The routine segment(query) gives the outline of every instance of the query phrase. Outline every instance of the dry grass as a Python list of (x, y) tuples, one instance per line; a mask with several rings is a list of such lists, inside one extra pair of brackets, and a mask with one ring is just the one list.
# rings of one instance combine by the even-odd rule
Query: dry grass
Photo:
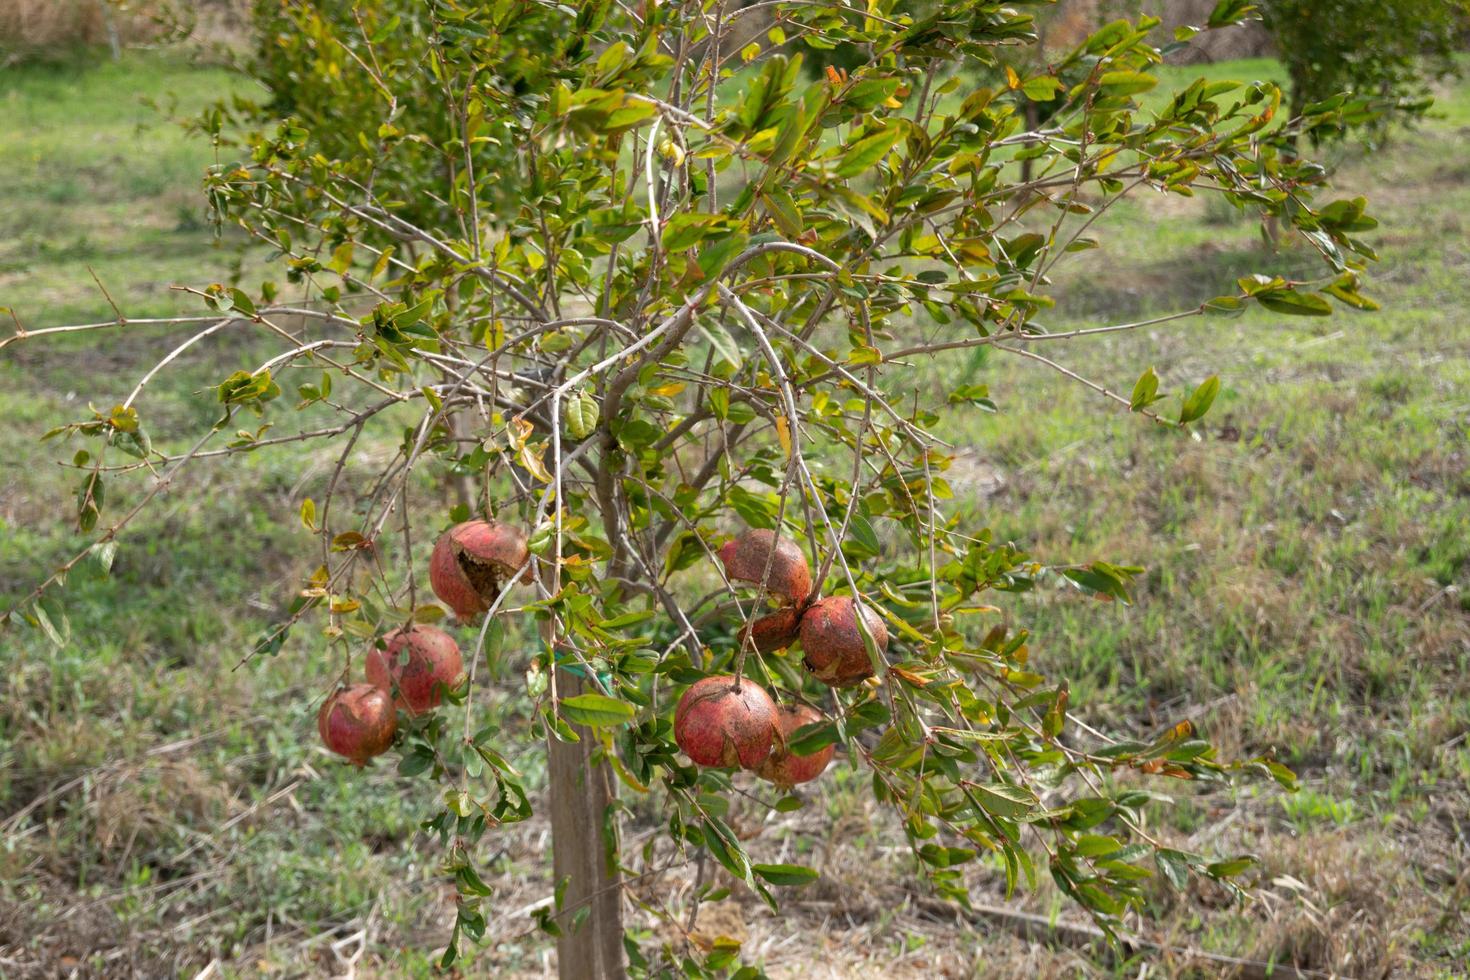
[(154, 4), (135, 12), (114, 10), (101, 0), (0, 0), (0, 35), (6, 48), (22, 50), (61, 49), (109, 44), (113, 29), (123, 43), (147, 39), (155, 35), (158, 28), (152, 16)]
[(237, 41), (247, 22), (249, 0), (136, 0), (123, 5), (115, 0), (0, 0), (0, 65), (36, 58), (54, 59), (71, 55), (81, 50), (112, 46), (123, 47), (185, 37), (203, 41)]

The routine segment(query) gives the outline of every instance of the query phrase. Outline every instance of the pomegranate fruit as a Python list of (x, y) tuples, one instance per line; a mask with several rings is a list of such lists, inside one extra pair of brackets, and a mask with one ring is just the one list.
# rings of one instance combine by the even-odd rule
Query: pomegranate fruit
[(835, 754), (835, 744), (829, 744), (808, 755), (794, 755), (786, 747), (793, 734), (801, 727), (823, 721), (824, 717), (818, 710), (808, 705), (797, 704), (777, 707), (778, 740), (770, 755), (757, 771), (758, 775), (784, 789), (816, 779), (827, 768)]
[(777, 711), (775, 703), (764, 689), (748, 679), (740, 680), (738, 688), (732, 676), (716, 675), (697, 681), (683, 695), (675, 709), (674, 732), (677, 744), (694, 763), (705, 767), (755, 769), (765, 762), (771, 751), (777, 730)]
[(318, 713), (318, 729), (324, 744), (332, 751), (347, 758), (361, 768), (370, 759), (383, 753), (391, 746), (397, 727), (396, 711), (387, 692), (370, 683), (341, 687), (326, 699)]
[(792, 644), (798, 637), (801, 612), (800, 607), (784, 607), (776, 611), (755, 620), (741, 631), (739, 639), (742, 647), (749, 637), (757, 651), (767, 653), (784, 649)]
[(807, 559), (795, 542), (787, 538), (778, 537), (774, 531), (766, 529), (751, 529), (726, 543), (718, 553), (729, 579), (759, 586), (764, 581), (768, 592), (786, 604), (801, 605), (812, 591), (811, 575)]
[[(456, 525), (441, 535), (436, 544), (430, 561), (429, 576), (434, 593), (449, 606), (460, 620), (470, 620), (486, 612), (498, 597), (503, 587), (527, 562), (529, 555), (526, 533), (516, 527), (495, 521), (474, 520)], [(529, 581), (530, 571), (528, 566), (522, 580)]]
[(443, 690), (459, 683), (463, 675), (463, 661), (458, 645), (450, 635), (432, 626), (416, 624), (390, 632), (384, 639), (384, 645), (370, 650), (366, 658), (366, 675), (368, 682), (393, 695), (395, 705), (411, 714), (421, 714), (441, 704)]
[[(830, 596), (813, 604), (802, 616), (799, 633), (803, 649), (805, 667), (819, 680), (833, 687), (852, 686), (873, 675), (873, 666), (866, 650), (858, 624), (855, 604), (851, 596)], [(886, 625), (873, 609), (863, 606), (863, 620), (881, 655), (887, 649), (888, 637)]]

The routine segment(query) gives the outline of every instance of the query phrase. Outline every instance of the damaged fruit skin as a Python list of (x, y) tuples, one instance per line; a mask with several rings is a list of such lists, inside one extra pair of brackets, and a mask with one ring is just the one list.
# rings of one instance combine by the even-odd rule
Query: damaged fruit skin
[(370, 759), (387, 751), (393, 742), (397, 726), (396, 711), (388, 693), (373, 684), (360, 684), (347, 687), (341, 687), (326, 699), (318, 713), (318, 730), (324, 744), (332, 751), (345, 757), (361, 768)]
[(450, 635), (432, 626), (417, 623), (388, 633), (381, 648), (375, 646), (367, 653), (365, 671), (368, 682), (393, 695), (395, 705), (411, 714), (420, 714), (439, 706), (444, 688), (454, 688), (463, 677), (463, 662), (459, 646)]
[(741, 631), (739, 638), (740, 643), (744, 645), (748, 637), (758, 652), (767, 653), (782, 650), (794, 643), (798, 637), (802, 610), (797, 606), (783, 608), (755, 620)]
[(756, 769), (768, 758), (777, 734), (777, 711), (775, 703), (764, 689), (748, 679), (741, 680), (736, 688), (732, 676), (716, 675), (699, 680), (684, 693), (675, 709), (674, 730), (676, 742), (689, 758), (698, 765), (707, 767)]
[(529, 581), (530, 569), (527, 563), (529, 553), (526, 534), (517, 527), (495, 521), (474, 520), (456, 525), (439, 537), (430, 560), (429, 573), (431, 586), (436, 596), (450, 606), (458, 620), (469, 621), (484, 613), (493, 605), (501, 590), (524, 565), (526, 569), (522, 581)]
[[(847, 687), (860, 683), (874, 673), (855, 614), (856, 606), (851, 596), (830, 596), (815, 603), (803, 614), (800, 626), (800, 637), (804, 654), (804, 664), (814, 677), (832, 687)], [(873, 609), (863, 606), (864, 622), (875, 643), (880, 656), (886, 651), (888, 640), (887, 626)]]
[(825, 771), (835, 755), (835, 744), (829, 744), (808, 755), (794, 755), (785, 747), (795, 732), (800, 728), (826, 720), (818, 710), (808, 705), (795, 704), (778, 707), (778, 743), (766, 761), (757, 769), (757, 775), (784, 789), (816, 779)]
[(759, 586), (764, 580), (768, 592), (785, 604), (802, 605), (812, 591), (812, 579), (807, 559), (795, 542), (767, 529), (751, 529), (723, 545), (718, 553), (729, 579)]

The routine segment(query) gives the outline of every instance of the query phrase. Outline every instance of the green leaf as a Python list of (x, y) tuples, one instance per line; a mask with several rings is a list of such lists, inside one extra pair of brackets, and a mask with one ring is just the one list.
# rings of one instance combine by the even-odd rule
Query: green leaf
[(230, 288), (230, 294), (232, 303), (235, 310), (247, 316), (255, 316), (257, 311), (253, 302), (244, 292), (237, 288)]
[(1255, 4), (1249, 0), (1218, 0), (1211, 13), (1207, 22), (1208, 27), (1214, 29), (1238, 23), (1246, 18), (1257, 9)]
[(572, 723), (595, 727), (619, 725), (634, 720), (635, 710), (631, 704), (594, 692), (590, 692), (562, 700), (560, 704), (561, 714)]
[(1178, 851), (1169, 849), (1159, 849), (1155, 855), (1156, 864), (1163, 875), (1176, 889), (1182, 890), (1186, 888), (1188, 883), (1188, 871), (1187, 856)]
[(739, 879), (752, 886), (755, 884), (749, 859), (738, 838), (731, 829), (716, 817), (707, 817), (704, 822), (704, 835), (706, 846), (720, 864)]
[(58, 647), (64, 647), (70, 636), (70, 624), (59, 601), (50, 597), (44, 597), (34, 602), (32, 609), (36, 622), (51, 642)]
[(240, 371), (234, 373), (217, 387), (218, 400), (222, 404), (237, 404), (256, 400), (267, 401), (279, 396), (280, 388), (272, 379), (270, 369), (263, 369), (255, 373)]
[(1202, 305), (1203, 312), (1207, 315), (1216, 316), (1234, 316), (1243, 312), (1245, 308), (1245, 301), (1236, 296), (1222, 295), (1207, 301)]
[(1038, 102), (1048, 102), (1055, 98), (1056, 94), (1064, 88), (1063, 83), (1054, 77), (1048, 76), (1036, 76), (1025, 81), (1022, 87), (1022, 91), (1028, 99)]
[(1151, 365), (1140, 377), (1134, 386), (1130, 400), (1130, 407), (1132, 411), (1137, 411), (1156, 401), (1159, 384), (1159, 379)]
[(1155, 77), (1141, 72), (1131, 71), (1114, 71), (1104, 73), (1099, 80), (1100, 94), (1107, 96), (1127, 96), (1147, 91), (1156, 86), (1159, 81)]
[(661, 237), (661, 244), (665, 251), (683, 251), (694, 247), (707, 237), (717, 232), (726, 221), (719, 216), (700, 213), (683, 213), (672, 218), (665, 224)]
[(918, 853), (921, 859), (933, 866), (941, 868), (947, 868), (966, 863), (974, 859), (977, 852), (971, 848), (950, 847), (931, 843), (923, 846)]
[(843, 97), (842, 102), (864, 110), (872, 110), (885, 102), (897, 92), (900, 82), (898, 78), (876, 78), (864, 80), (853, 85)]
[(585, 389), (580, 389), (567, 399), (564, 409), (564, 415), (567, 434), (572, 438), (578, 440), (585, 439), (596, 429), (600, 416), (600, 406), (594, 396)]
[(1211, 375), (1195, 389), (1193, 393), (1186, 398), (1181, 409), (1179, 420), (1180, 424), (1188, 424), (1201, 418), (1206, 414), (1216, 398), (1221, 384), (1217, 376)]
[(333, 250), (331, 258), (325, 267), (339, 274), (345, 274), (351, 266), (355, 247), (354, 243), (349, 240), (341, 243)]
[(1255, 297), (1265, 308), (1288, 315), (1328, 316), (1332, 313), (1331, 304), (1318, 294), (1301, 292), (1291, 289), (1273, 289), (1257, 293)]
[(745, 247), (749, 237), (743, 232), (735, 232), (720, 239), (700, 252), (697, 262), (700, 269), (706, 279), (712, 278), (718, 275), (732, 259), (736, 257)]
[(1379, 304), (1370, 298), (1362, 295), (1357, 289), (1356, 277), (1344, 276), (1332, 284), (1325, 287), (1324, 291), (1340, 301), (1356, 309), (1370, 311), (1379, 309)]
[(1256, 859), (1246, 856), (1224, 860), (1207, 865), (1206, 870), (1207, 874), (1216, 877), (1232, 877), (1240, 874), (1257, 864)]
[(1036, 798), (1024, 789), (1003, 784), (975, 784), (973, 789), (981, 805), (989, 814), (1006, 819), (1020, 819), (1029, 813), (1037, 804)]
[(118, 546), (116, 540), (109, 540), (93, 545), (90, 550), (93, 559), (104, 575), (110, 573)]
[(901, 132), (896, 125), (874, 134), (860, 139), (846, 148), (837, 165), (835, 172), (838, 177), (849, 178), (857, 176), (873, 168), (888, 152), (901, 137)]
[(814, 754), (823, 748), (840, 740), (837, 727), (829, 722), (818, 722), (803, 726), (796, 730), (787, 741), (787, 749), (791, 754), (801, 756)]
[(789, 864), (754, 864), (751, 869), (761, 878), (773, 885), (785, 887), (793, 887), (806, 885), (818, 879), (819, 874), (815, 869)]

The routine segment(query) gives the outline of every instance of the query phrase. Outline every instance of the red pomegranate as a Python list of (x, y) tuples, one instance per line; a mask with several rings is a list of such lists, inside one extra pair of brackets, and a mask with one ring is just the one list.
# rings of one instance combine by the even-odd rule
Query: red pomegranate
[(732, 676), (717, 675), (704, 678), (691, 686), (681, 698), (675, 710), (674, 731), (677, 744), (694, 763), (707, 767), (756, 769), (768, 758), (776, 735), (776, 705), (765, 690), (748, 679), (742, 679), (737, 687)]
[(767, 653), (781, 650), (791, 645), (797, 639), (801, 615), (800, 607), (791, 606), (782, 608), (755, 620), (741, 631), (739, 639), (742, 646), (746, 641), (748, 635), (757, 651)]
[(368, 682), (393, 695), (396, 707), (416, 715), (438, 706), (444, 689), (454, 687), (463, 677), (463, 662), (458, 645), (450, 635), (432, 626), (416, 624), (393, 631), (386, 636), (382, 647), (374, 646), (366, 656), (366, 675)]
[(794, 755), (785, 746), (794, 733), (801, 727), (823, 721), (824, 717), (817, 709), (806, 705), (797, 704), (778, 707), (777, 721), (779, 734), (778, 741), (771, 754), (757, 771), (758, 775), (784, 789), (816, 779), (827, 768), (835, 754), (835, 745), (829, 744), (809, 755)]
[[(800, 634), (806, 668), (820, 681), (834, 687), (852, 686), (873, 675), (873, 668), (858, 626), (855, 604), (851, 596), (829, 596), (810, 606), (802, 616)], [(863, 606), (864, 622), (876, 645), (880, 655), (886, 650), (888, 642), (887, 628), (880, 616), (871, 607)]]
[(397, 722), (396, 712), (389, 695), (382, 689), (370, 683), (341, 687), (326, 699), (318, 714), (318, 729), (324, 743), (331, 751), (344, 756), (360, 767), (370, 759), (387, 751), (395, 737)]
[(728, 579), (760, 586), (764, 580), (768, 592), (784, 603), (801, 605), (812, 591), (811, 574), (806, 557), (791, 539), (778, 537), (774, 531), (766, 529), (751, 529), (726, 543), (718, 552)]
[[(502, 588), (527, 562), (529, 554), (526, 535), (520, 528), (494, 521), (475, 520), (456, 525), (444, 533), (437, 541), (430, 561), (429, 576), (434, 593), (451, 608), (460, 620), (471, 620), (487, 611), (499, 596)], [(530, 581), (530, 570), (527, 566), (523, 581)]]

